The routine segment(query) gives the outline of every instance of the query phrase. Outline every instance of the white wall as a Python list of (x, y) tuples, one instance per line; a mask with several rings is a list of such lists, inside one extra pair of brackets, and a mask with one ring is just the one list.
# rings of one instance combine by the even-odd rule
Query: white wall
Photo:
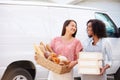
[[(94, 8), (98, 8), (104, 10), (108, 12), (111, 18), (112, 18), (116, 25), (119, 27), (120, 27), (120, 1), (114, 1), (114, 0), (112, 1), (111, 0), (102, 1), (103, 0), (97, 1), (97, 0), (95, 1), (95, 0), (92, 0), (92, 1), (85, 1), (77, 4), (77, 5), (80, 5), (80, 6), (94, 7)], [(113, 2), (114, 1), (114, 2)]]

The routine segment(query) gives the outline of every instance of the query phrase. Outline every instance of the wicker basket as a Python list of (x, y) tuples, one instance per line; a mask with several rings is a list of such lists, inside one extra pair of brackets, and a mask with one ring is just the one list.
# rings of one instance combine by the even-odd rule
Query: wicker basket
[(71, 71), (70, 68), (69, 70), (67, 65), (63, 66), (60, 65), (53, 62), (49, 60), (44, 57), (43, 57), (40, 55), (36, 54), (36, 55), (38, 59), (36, 60), (37, 64), (38, 64), (48, 69), (49, 70), (54, 72), (60, 74), (66, 73)]

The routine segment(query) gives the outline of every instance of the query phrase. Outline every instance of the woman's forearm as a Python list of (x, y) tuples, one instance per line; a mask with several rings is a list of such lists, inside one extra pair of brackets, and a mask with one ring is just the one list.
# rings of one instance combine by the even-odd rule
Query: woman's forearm
[(106, 69), (110, 68), (110, 66), (111, 65), (107, 64), (103, 67), (106, 71)]

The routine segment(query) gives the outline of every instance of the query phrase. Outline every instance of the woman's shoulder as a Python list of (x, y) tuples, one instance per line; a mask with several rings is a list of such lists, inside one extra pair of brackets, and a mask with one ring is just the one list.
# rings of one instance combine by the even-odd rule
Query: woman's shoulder
[(111, 44), (108, 38), (102, 38), (103, 45), (104, 44)]
[(109, 39), (107, 38), (102, 38), (102, 41), (106, 43), (107, 42), (109, 42)]
[(93, 38), (88, 38), (83, 41), (83, 46), (87, 46), (89, 44), (93, 41)]
[(80, 40), (76, 38), (74, 38), (75, 43), (76, 42), (80, 42)]
[(83, 41), (84, 43), (88, 43), (94, 40), (92, 39), (94, 38), (88, 38)]
[(73, 39), (76, 41), (81, 41), (79, 39), (75, 38)]
[(56, 41), (61, 40), (61, 36), (56, 36), (58, 37), (54, 37), (53, 40), (55, 41), (58, 40)]
[(54, 37), (51, 41), (51, 45), (53, 45), (57, 42), (61, 42), (61, 37), (57, 36), (58, 37)]
[(76, 43), (81, 43), (81, 41), (79, 40), (80, 39), (74, 38), (73, 42)]

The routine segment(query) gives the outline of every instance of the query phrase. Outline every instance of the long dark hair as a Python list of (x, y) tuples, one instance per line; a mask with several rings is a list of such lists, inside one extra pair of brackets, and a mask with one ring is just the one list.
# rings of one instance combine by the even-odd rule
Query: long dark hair
[[(61, 36), (64, 36), (66, 31), (66, 27), (71, 23), (69, 22), (74, 22), (76, 24), (76, 28), (77, 28), (77, 23), (76, 22), (75, 20), (66, 20), (63, 25), (62, 33)], [(76, 32), (71, 36), (74, 37), (75, 37), (77, 32), (77, 29), (76, 30)]]
[(97, 35), (98, 39), (99, 38), (107, 37), (105, 25), (101, 20), (95, 19), (91, 19), (87, 22), (87, 26), (89, 22), (90, 23), (91, 21), (93, 33), (96, 35)]

